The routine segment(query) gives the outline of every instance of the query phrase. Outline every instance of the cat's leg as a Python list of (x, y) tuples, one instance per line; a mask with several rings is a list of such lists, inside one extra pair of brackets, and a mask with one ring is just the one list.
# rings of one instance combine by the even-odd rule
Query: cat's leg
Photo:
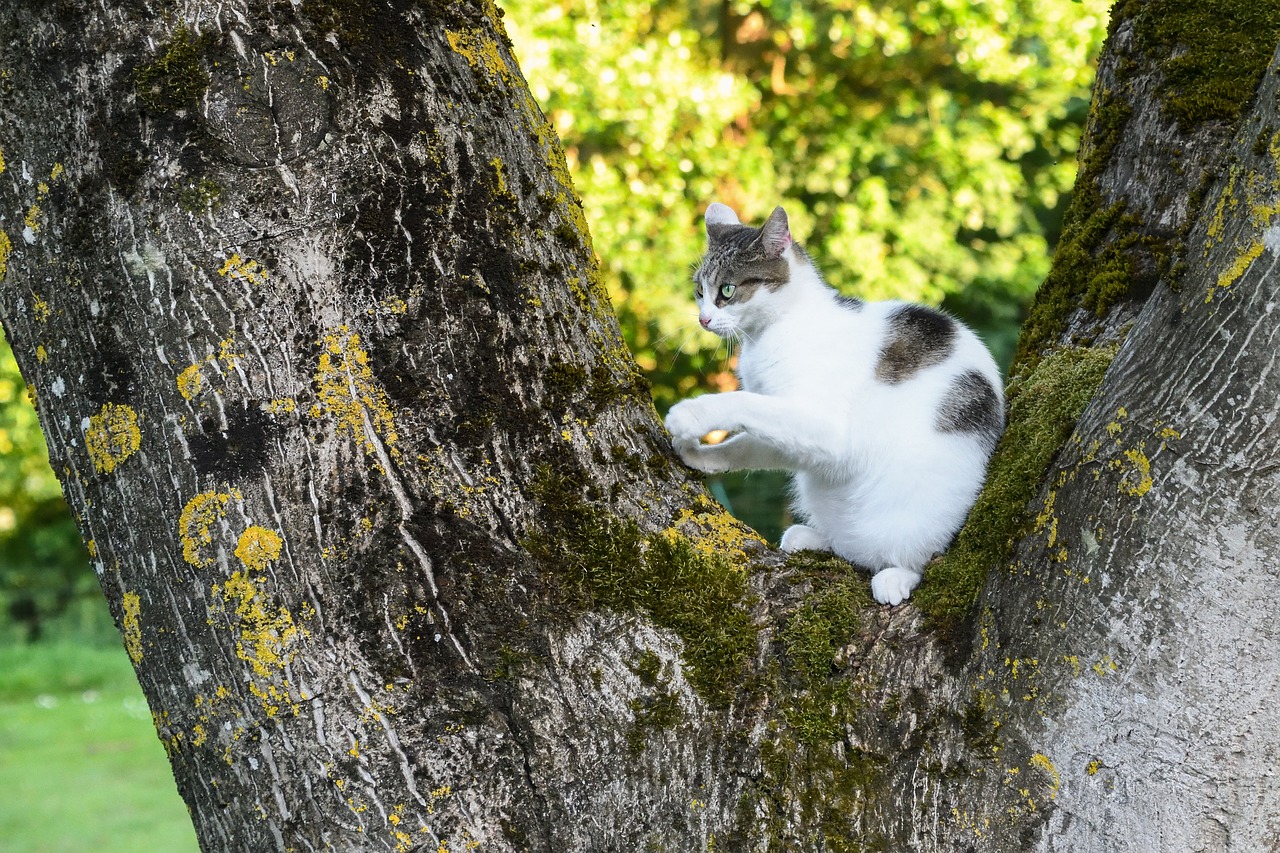
[[(738, 439), (743, 456), (737, 459), (741, 467), (777, 468), (795, 470), (833, 464), (847, 445), (848, 418), (839, 417), (830, 405), (825, 407), (806, 400), (771, 396), (739, 391), (701, 396), (677, 403), (668, 413), (666, 424), (676, 448), (692, 467), (701, 467), (695, 461), (710, 461), (716, 453), (700, 443), (702, 437), (715, 430), (724, 430), (734, 435), (721, 446), (727, 462), (740, 450), (729, 448)], [(747, 461), (753, 456), (760, 457), (769, 464)]]
[(790, 526), (784, 533), (780, 543), (781, 551), (792, 552), (804, 550), (832, 551), (832, 544), (829, 538), (812, 527), (800, 524)]
[(873, 596), (878, 603), (895, 606), (906, 600), (922, 578), (922, 572), (902, 567), (891, 567), (880, 570), (872, 577), (871, 586)]

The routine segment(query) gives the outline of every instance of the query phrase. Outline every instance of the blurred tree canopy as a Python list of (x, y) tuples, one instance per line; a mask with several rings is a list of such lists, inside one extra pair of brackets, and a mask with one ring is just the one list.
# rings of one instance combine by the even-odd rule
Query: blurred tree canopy
[(697, 328), (687, 267), (702, 251), (701, 212), (712, 199), (727, 202), (747, 221), (760, 221), (778, 202), (786, 205), (793, 229), (837, 288), (852, 295), (940, 303), (978, 328), (1007, 364), (1025, 305), (1045, 275), (1075, 172), (1075, 153), (1088, 107), (1094, 60), (1105, 32), (1107, 0), (631, 0), (505, 0), (506, 22), (531, 89), (561, 135), (623, 328), (662, 409), (700, 385), (723, 385), (727, 378), (715, 338)]
[(49, 462), (44, 438), (25, 386), (7, 342), (0, 342), (0, 628), (0, 642), (10, 638), (38, 639), (51, 619), (84, 616), (76, 605), (89, 600), (101, 612), (101, 593), (94, 575), (87, 570), (88, 560)]
[[(732, 382), (719, 341), (698, 328), (688, 269), (702, 250), (701, 212), (712, 199), (730, 203), (746, 221), (760, 221), (778, 202), (786, 205), (795, 232), (841, 291), (867, 298), (901, 298), (943, 305), (975, 325), (1006, 362), (1025, 306), (1046, 272), (1075, 171), (1075, 152), (1087, 111), (1095, 57), (1105, 31), (1107, 0), (604, 0), (503, 0), (506, 22), (533, 92), (561, 135), (623, 330), (663, 409), (698, 387), (723, 387)], [(9, 349), (0, 344), (0, 613), (9, 633), (34, 637), (52, 620), (75, 618), (78, 603), (98, 600), (97, 585), (48, 463), (44, 442)], [(741, 514), (769, 536), (776, 536), (775, 507)], [(782, 489), (779, 478), (755, 474), (774, 493)]]

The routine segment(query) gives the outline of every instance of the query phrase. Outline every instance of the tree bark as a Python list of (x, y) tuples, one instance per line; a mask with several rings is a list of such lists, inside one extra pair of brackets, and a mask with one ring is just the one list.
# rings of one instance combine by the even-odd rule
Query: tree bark
[[(1073, 225), (1027, 335), (1015, 379), (1011, 433), (1070, 385), (1088, 407), (1049, 469), (1032, 472), (1026, 497), (1002, 507), (1013, 540), (975, 554), (988, 583), (963, 620), (870, 605), (865, 576), (809, 553), (785, 561), (719, 510), (675, 460), (599, 286), (587, 231), (553, 133), (528, 95), (491, 1), (7, 3), (0, 11), (0, 314), (38, 405), (51, 450), (205, 850), (918, 850), (1257, 849), (1276, 840), (1269, 778), (1279, 725), (1268, 694), (1278, 676), (1263, 654), (1277, 615), (1265, 590), (1280, 551), (1274, 522), (1275, 348), (1276, 73), (1268, 73), (1247, 117), (1192, 123), (1170, 117), (1159, 60), (1181, 46), (1143, 44), (1141, 3), (1120, 7), (1102, 66)], [(1137, 286), (1099, 295), (1118, 266)]]

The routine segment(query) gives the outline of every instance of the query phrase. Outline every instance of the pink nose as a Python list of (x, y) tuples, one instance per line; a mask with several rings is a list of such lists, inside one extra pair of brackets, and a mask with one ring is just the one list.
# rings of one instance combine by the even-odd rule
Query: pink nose
[(709, 327), (711, 320), (709, 316), (704, 315), (700, 315), (699, 320), (701, 326), (705, 329)]

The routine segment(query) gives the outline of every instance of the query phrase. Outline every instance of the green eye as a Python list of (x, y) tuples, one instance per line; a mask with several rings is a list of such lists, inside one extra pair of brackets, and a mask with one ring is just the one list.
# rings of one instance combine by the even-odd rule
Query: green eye
[(731, 299), (736, 289), (736, 286), (732, 284), (725, 284), (720, 287), (719, 292), (720, 295), (723, 299), (727, 300)]

